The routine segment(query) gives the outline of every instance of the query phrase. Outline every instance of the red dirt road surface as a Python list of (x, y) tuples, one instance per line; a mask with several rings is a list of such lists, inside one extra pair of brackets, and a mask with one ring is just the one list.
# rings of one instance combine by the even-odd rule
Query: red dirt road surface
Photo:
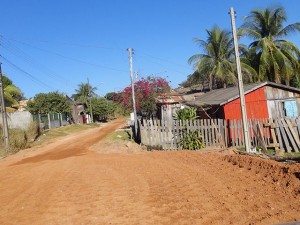
[(0, 160), (0, 225), (99, 225), (116, 224), (125, 225), (184, 224), (188, 225), (199, 224), (264, 224), (276, 224), (296, 221), (300, 221), (300, 165), (289, 165), (247, 156), (235, 155), (229, 155), (218, 153), (204, 153), (192, 151), (132, 151), (127, 147), (111, 144), (111, 152), (107, 151), (107, 147), (98, 143), (106, 134), (125, 124), (122, 120), (115, 120), (109, 124), (60, 139), (46, 146), (25, 150), (13, 156)]

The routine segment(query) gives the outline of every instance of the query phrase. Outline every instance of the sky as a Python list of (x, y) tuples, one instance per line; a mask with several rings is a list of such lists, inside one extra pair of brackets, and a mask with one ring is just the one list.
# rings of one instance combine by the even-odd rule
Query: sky
[[(171, 87), (175, 88), (182, 82), (194, 71), (193, 66), (187, 62), (192, 55), (202, 53), (202, 51), (193, 40), (194, 38), (207, 39), (206, 31), (216, 25), (231, 32), (230, 8), (233, 7), (236, 13), (236, 27), (240, 26), (243, 22), (243, 17), (247, 15), (254, 9), (262, 9), (272, 6), (283, 6), (287, 13), (287, 24), (300, 22), (300, 5), (298, 0), (212, 0), (208, 1), (182, 0), (71, 0), (1, 0), (0, 37), (0, 61), (2, 65), (2, 70), (24, 94), (26, 98), (30, 98), (39, 93), (47, 93), (53, 91), (59, 91), (70, 96), (74, 94), (79, 84), (88, 82), (97, 89), (96, 93), (101, 96), (109, 92), (118, 92), (130, 85), (130, 72), (128, 52), (128, 48), (134, 48), (133, 63), (133, 70), (139, 79), (149, 76), (161, 77), (170, 82)], [(294, 34), (287, 38), (300, 48), (300, 34)], [(240, 40), (244, 44), (250, 44), (249, 40)]]

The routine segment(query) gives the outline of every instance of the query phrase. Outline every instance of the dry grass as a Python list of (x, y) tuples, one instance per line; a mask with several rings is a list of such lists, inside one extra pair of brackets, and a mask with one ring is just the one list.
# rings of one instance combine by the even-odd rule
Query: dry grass
[(38, 124), (34, 122), (32, 122), (27, 130), (17, 129), (9, 129), (9, 148), (6, 150), (4, 145), (3, 140), (2, 128), (0, 126), (0, 158), (8, 155), (13, 154), (23, 149), (33, 147), (49, 141), (55, 138), (63, 136), (91, 128), (98, 126), (94, 124), (90, 125), (72, 125), (44, 131), (45, 132), (40, 132)]

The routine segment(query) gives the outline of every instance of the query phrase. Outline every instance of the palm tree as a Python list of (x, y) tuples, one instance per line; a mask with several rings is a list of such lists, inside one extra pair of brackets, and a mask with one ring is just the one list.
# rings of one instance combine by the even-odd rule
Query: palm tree
[[(218, 26), (214, 26), (212, 30), (206, 30), (208, 37), (207, 41), (196, 39), (195, 38), (195, 42), (199, 43), (200, 47), (204, 50), (204, 54), (197, 54), (190, 57), (188, 61), (190, 64), (194, 63), (194, 67), (198, 70), (199, 75), (207, 77), (209, 84), (209, 89), (212, 89), (217, 86), (220, 86), (220, 84), (225, 87), (228, 85), (236, 84), (237, 80), (236, 75), (236, 69), (234, 59), (233, 40), (230, 33), (224, 30), (221, 30)], [(243, 71), (250, 77), (252, 73), (255, 73), (254, 69), (247, 65), (243, 65)]]
[(85, 103), (87, 104), (90, 97), (95, 97), (98, 95), (94, 92), (98, 89), (96, 87), (92, 87), (89, 83), (83, 83), (83, 82), (78, 85), (78, 89), (75, 89), (75, 91), (76, 93), (72, 95), (72, 97), (75, 101)]
[[(19, 88), (15, 86), (9, 78), (3, 75), (3, 84), (4, 90), (3, 88), (4, 94), (4, 100), (6, 104), (8, 110), (11, 111), (15, 111), (19, 104), (19, 99), (20, 101), (23, 97), (23, 94)], [(13, 107), (15, 108), (12, 108)]]
[(258, 76), (257, 81), (269, 80), (278, 83), (284, 83), (289, 86), (291, 78), (296, 75), (299, 68), (299, 63), (298, 59), (300, 55), (300, 51), (292, 42), (282, 39), (292, 32), (300, 31), (300, 23), (296, 23), (285, 26), (282, 25), (287, 19), (285, 10), (281, 7), (278, 8), (272, 9), (268, 8), (264, 10), (252, 10), (249, 16), (245, 17), (245, 21), (240, 30), (243, 35), (251, 38), (254, 40), (250, 45), (248, 55), (251, 65), (256, 68)]

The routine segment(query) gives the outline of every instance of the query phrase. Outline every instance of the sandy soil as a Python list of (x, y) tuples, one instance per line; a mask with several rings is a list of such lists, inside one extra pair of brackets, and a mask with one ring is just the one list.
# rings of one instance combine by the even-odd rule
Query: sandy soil
[(122, 120), (116, 120), (104, 126), (66, 137), (44, 146), (32, 149), (24, 150), (13, 156), (0, 160), (0, 224), (12, 225), (39, 225), (122, 224), (163, 224), (167, 225), (172, 224), (273, 224), (295, 221), (300, 221), (300, 165), (288, 165), (253, 157), (229, 154), (192, 152), (193, 151), (159, 151), (147, 152), (132, 144), (98, 142), (108, 133), (125, 124)]

